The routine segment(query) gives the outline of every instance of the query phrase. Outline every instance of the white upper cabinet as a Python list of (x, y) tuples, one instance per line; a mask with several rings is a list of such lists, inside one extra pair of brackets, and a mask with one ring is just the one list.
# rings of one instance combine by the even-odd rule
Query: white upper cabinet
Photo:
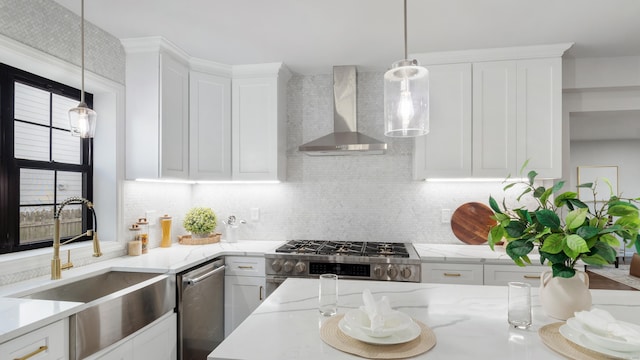
[(231, 80), (225, 77), (213, 75), (207, 73), (192, 71), (190, 75), (190, 139), (189, 178), (195, 180), (231, 180)]
[(232, 95), (232, 179), (246, 181), (277, 181), (286, 179), (286, 85), (291, 75), (281, 62), (269, 64), (233, 66)]
[(430, 134), (415, 138), (414, 165), (414, 178), (419, 179), (430, 177), (471, 177), (471, 136), (472, 132), (471, 103), (471, 64), (464, 63), (462, 64), (438, 65), (429, 66), (430, 96)]
[(184, 58), (175, 52), (160, 38), (152, 38), (153, 42), (148, 39), (126, 39), (122, 41), (126, 54), (126, 178), (131, 179), (148, 179), (167, 178), (184, 179), (188, 178), (189, 134), (188, 114), (189, 78), (188, 65)]
[(528, 168), (537, 170), (540, 178), (558, 178), (562, 176), (562, 111), (561, 56), (572, 44), (553, 45), (416, 55), (417, 59), (430, 70), (430, 84), (431, 132), (424, 137), (415, 139), (414, 162), (414, 179), (437, 178), (504, 178), (509, 175), (518, 176), (520, 167), (529, 159)]

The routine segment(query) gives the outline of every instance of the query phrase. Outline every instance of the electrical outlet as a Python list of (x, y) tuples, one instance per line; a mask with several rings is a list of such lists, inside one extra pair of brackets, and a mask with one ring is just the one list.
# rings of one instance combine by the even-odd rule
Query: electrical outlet
[(451, 219), (451, 210), (449, 209), (442, 209), (441, 212), (441, 222), (444, 223), (450, 223)]
[(145, 216), (148, 222), (149, 227), (150, 226), (152, 226), (156, 225), (157, 221), (157, 219), (156, 210), (148, 210), (145, 212)]
[(260, 209), (258, 208), (252, 208), (250, 209), (251, 219), (253, 221), (259, 221), (260, 217)]

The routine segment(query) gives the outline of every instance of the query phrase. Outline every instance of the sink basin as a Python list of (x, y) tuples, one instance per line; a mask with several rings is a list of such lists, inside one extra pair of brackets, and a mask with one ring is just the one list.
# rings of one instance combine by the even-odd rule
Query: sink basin
[(79, 302), (87, 303), (84, 308), (70, 317), (70, 359), (82, 359), (117, 342), (147, 325), (174, 309), (176, 303), (175, 276), (163, 274), (117, 271), (109, 271), (52, 288), (22, 296), (22, 298)]

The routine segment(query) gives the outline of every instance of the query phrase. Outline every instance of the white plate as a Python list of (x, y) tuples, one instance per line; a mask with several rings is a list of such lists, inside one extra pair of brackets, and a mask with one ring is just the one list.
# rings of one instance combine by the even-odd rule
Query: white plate
[(351, 327), (343, 318), (338, 322), (339, 329), (347, 335), (353, 338), (370, 344), (387, 345), (398, 344), (407, 342), (413, 340), (419, 336), (421, 332), (421, 328), (417, 323), (413, 322), (405, 329), (391, 335), (387, 337), (379, 338), (368, 336), (359, 329)]
[(565, 324), (565, 325), (560, 326), (559, 330), (560, 334), (568, 340), (580, 346), (593, 351), (609, 356), (622, 359), (640, 359), (640, 352), (621, 352), (612, 350), (599, 346), (591, 341), (582, 333), (576, 330)]
[[(586, 325), (576, 318), (569, 318), (566, 323), (569, 327), (585, 335), (589, 340), (597, 345), (616, 351), (625, 352), (640, 352), (640, 344), (636, 343), (630, 343), (621, 338), (617, 339), (601, 335), (593, 331)], [(638, 326), (634, 324), (619, 321), (620, 324), (633, 328), (637, 328)]]
[(374, 331), (370, 328), (371, 324), (368, 314), (363, 309), (353, 309), (346, 312), (344, 316), (344, 321), (353, 329), (358, 329), (368, 336), (379, 338), (390, 336), (407, 328), (413, 323), (411, 317), (404, 313), (394, 310), (384, 316), (384, 327), (381, 328)]

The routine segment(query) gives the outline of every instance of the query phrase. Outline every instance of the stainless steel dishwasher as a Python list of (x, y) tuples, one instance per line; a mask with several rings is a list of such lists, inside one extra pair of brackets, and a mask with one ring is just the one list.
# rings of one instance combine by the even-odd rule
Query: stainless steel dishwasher
[(208, 354), (224, 340), (224, 258), (217, 258), (178, 274), (176, 283), (178, 300), (178, 344), (179, 360), (205, 360)]

